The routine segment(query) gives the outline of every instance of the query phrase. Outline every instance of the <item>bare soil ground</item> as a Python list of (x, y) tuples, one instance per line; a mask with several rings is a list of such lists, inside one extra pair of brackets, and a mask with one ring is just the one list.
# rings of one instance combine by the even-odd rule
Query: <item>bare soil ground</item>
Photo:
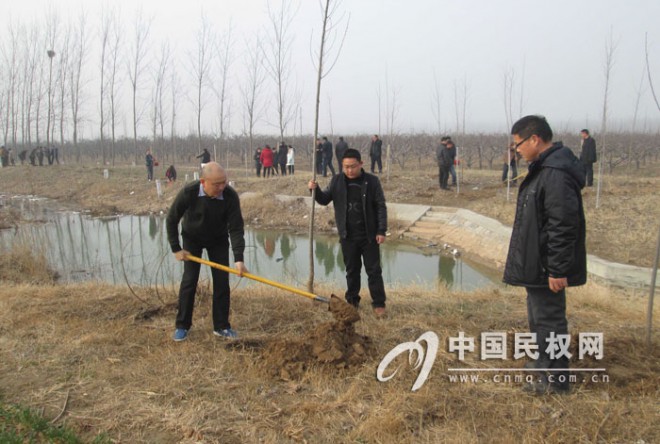
[[(301, 297), (266, 287), (237, 287), (232, 296), (232, 323), (242, 337), (232, 343), (212, 335), (209, 282), (200, 283), (193, 328), (187, 341), (176, 343), (171, 340), (176, 306), (176, 288), (133, 288), (95, 283), (59, 285), (43, 259), (30, 254), (30, 246), (20, 246), (0, 257), (0, 400), (27, 406), (91, 439), (101, 433), (121, 443), (364, 442), (405, 443), (434, 442), (659, 442), (660, 438), (658, 401), (660, 388), (658, 335), (654, 332), (650, 348), (645, 343), (646, 300), (635, 290), (604, 288), (592, 283), (569, 291), (568, 315), (573, 344), (571, 366), (577, 369), (606, 368), (606, 374), (578, 373), (570, 395), (535, 397), (521, 392), (522, 382), (504, 380), (515, 372), (460, 372), (477, 378), (472, 382), (451, 381), (452, 368), (522, 368), (524, 361), (512, 359), (513, 334), (527, 330), (524, 291), (514, 288), (485, 290), (469, 293), (401, 288), (389, 292), (388, 319), (377, 319), (365, 303), (359, 312), (360, 320)], [(102, 179), (102, 168), (59, 167), (0, 169), (0, 192), (56, 197), (98, 214), (164, 212), (181, 184), (165, 187), (162, 199), (156, 195), (155, 184), (145, 182), (142, 168), (114, 168), (108, 180)], [(590, 189), (585, 197), (589, 214), (590, 246), (599, 245), (616, 260), (627, 247), (643, 255), (653, 247), (637, 243), (611, 248), (609, 235), (625, 236), (618, 223), (631, 227), (644, 226), (650, 244), (657, 229), (658, 209), (651, 203), (658, 188), (658, 177), (631, 179), (613, 177), (604, 185), (603, 206), (595, 213)], [(466, 207), (505, 221), (512, 217), (513, 203), (507, 203), (495, 172), (466, 175), (464, 190), (458, 195), (436, 191), (434, 171), (422, 169), (400, 177), (393, 174), (384, 185), (388, 200)], [(303, 230), (306, 226), (304, 205), (297, 203), (283, 205), (272, 198), (273, 193), (304, 195), (309, 174), (269, 180), (244, 177), (243, 171), (231, 171), (237, 189), (263, 192), (259, 199), (243, 203), (248, 223)], [(376, 370), (383, 357), (398, 344), (414, 340), (429, 330), (440, 338), (438, 354), (425, 385), (417, 391), (410, 390), (419, 373), (402, 354), (387, 370), (392, 379), (383, 383), (376, 378)], [(485, 332), (506, 332), (509, 349), (506, 360), (480, 360), (480, 334)], [(603, 332), (604, 336), (603, 360), (578, 359), (575, 341), (579, 332)], [(475, 338), (475, 351), (461, 361), (448, 350), (448, 339), (461, 333)], [(342, 288), (315, 288), (318, 295), (343, 294)], [(321, 215), (318, 224), (331, 229), (329, 212)], [(15, 214), (8, 218), (7, 226), (21, 222)], [(641, 195), (624, 198), (632, 189)], [(621, 185), (629, 190), (619, 194)]]

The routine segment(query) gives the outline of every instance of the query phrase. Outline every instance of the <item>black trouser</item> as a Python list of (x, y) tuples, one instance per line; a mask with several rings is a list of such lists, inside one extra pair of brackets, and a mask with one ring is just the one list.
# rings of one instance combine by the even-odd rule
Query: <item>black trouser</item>
[(294, 169), (295, 171), (294, 165), (288, 165), (288, 173), (289, 175), (293, 175), (294, 173)]
[(153, 165), (147, 165), (147, 177), (149, 181), (153, 180)]
[[(563, 335), (568, 333), (568, 325), (566, 317), (566, 295), (565, 290), (555, 293), (548, 288), (535, 288), (527, 287), (527, 299), (528, 319), (530, 332), (535, 333), (539, 356), (535, 364), (535, 368), (568, 368), (569, 362), (565, 356), (552, 358), (547, 350), (549, 344), (547, 340), (552, 332), (556, 335)], [(562, 374), (566, 379), (565, 385), (568, 386), (568, 372), (550, 372), (557, 380)]]
[(448, 182), (450, 171), (450, 165), (441, 165), (439, 169), (439, 184), (441, 189), (448, 189)]
[(280, 167), (281, 175), (284, 176), (286, 175), (286, 163), (280, 163)]
[(589, 187), (593, 186), (593, 163), (585, 163), (584, 166), (585, 171), (586, 175), (586, 186), (590, 186)]
[(336, 174), (336, 173), (332, 164), (332, 158), (328, 158), (324, 157), (323, 160), (322, 171), (323, 169), (323, 176), (326, 177), (327, 175), (327, 169), (329, 168), (333, 176)]
[(371, 173), (375, 173), (375, 166), (377, 163), (378, 167), (378, 172), (381, 173), (382, 173), (382, 161), (381, 156), (377, 156), (379, 157), (372, 157), (371, 160)]
[(362, 260), (364, 260), (364, 264), (368, 279), (368, 285), (373, 307), (385, 307), (385, 303), (386, 297), (382, 275), (382, 270), (380, 260), (380, 249), (375, 240), (369, 241), (366, 239), (361, 240), (347, 239), (342, 239), (340, 242), (344, 261), (346, 269), (347, 289), (345, 297), (348, 302), (354, 305), (358, 305), (360, 301), (361, 276)]
[(260, 177), (261, 175), (262, 164), (258, 161), (255, 161), (255, 165), (257, 177)]
[[(184, 272), (180, 286), (178, 311), (176, 319), (176, 328), (191, 329), (195, 297), (201, 265), (192, 261), (184, 261)], [(230, 302), (230, 296), (229, 277), (227, 272), (212, 268), (211, 271), (213, 283), (212, 309), (213, 327), (216, 331), (230, 328), (229, 318)], [(207, 246), (206, 250), (210, 261), (228, 266), (229, 260), (229, 244), (223, 245)], [(183, 243), (183, 249), (189, 251), (193, 256), (201, 257), (204, 247), (184, 238)]]
[(263, 177), (266, 178), (270, 177), (272, 173), (273, 177), (275, 174), (272, 167), (268, 167), (264, 166), (263, 169)]
[[(502, 182), (505, 182), (508, 178), (509, 171), (509, 167), (505, 162), (503, 165)], [(515, 179), (518, 175), (516, 163), (512, 163), (511, 166), (512, 176), (511, 181), (512, 179), (512, 183), (516, 183)]]

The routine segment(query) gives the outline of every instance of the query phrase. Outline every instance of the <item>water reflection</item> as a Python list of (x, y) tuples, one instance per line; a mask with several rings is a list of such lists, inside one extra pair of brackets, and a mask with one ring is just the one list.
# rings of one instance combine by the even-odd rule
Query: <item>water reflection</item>
[[(53, 202), (20, 199), (6, 200), (5, 204), (14, 206), (30, 219), (47, 222), (39, 224), (25, 224), (17, 230), (0, 230), (0, 247), (6, 250), (16, 243), (31, 245), (45, 254), (49, 261), (60, 273), (65, 281), (100, 280), (116, 284), (128, 283), (138, 285), (167, 285), (179, 282), (182, 274), (182, 264), (176, 261), (170, 252), (163, 215), (137, 216), (121, 216), (106, 218), (91, 218), (83, 214), (55, 207)], [(451, 257), (424, 254), (416, 248), (390, 241), (382, 245), (381, 252), (384, 281), (389, 287), (414, 283), (430, 288), (440, 285), (453, 289), (466, 291), (494, 284), (493, 280), (462, 260)], [(252, 273), (293, 286), (303, 288), (308, 277), (309, 253), (307, 237), (281, 232), (246, 230), (245, 262)], [(344, 265), (340, 247), (336, 236), (315, 236), (315, 282), (345, 286)], [(210, 271), (204, 266), (202, 277), (210, 278)], [(262, 285), (245, 279), (242, 285)], [(366, 290), (366, 276), (363, 272), (363, 286)]]

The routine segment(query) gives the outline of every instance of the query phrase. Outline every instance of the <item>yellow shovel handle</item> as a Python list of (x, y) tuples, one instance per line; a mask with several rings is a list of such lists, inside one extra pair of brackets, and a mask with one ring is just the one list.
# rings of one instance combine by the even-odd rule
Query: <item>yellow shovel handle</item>
[[(260, 282), (284, 290), (321, 302), (329, 303), (329, 299), (325, 297), (317, 295), (282, 284), (274, 281), (245, 272), (241, 275), (246, 278)], [(210, 261), (192, 255), (188, 255), (186, 259), (218, 269), (232, 274), (239, 275), (239, 273), (236, 269), (229, 267)]]

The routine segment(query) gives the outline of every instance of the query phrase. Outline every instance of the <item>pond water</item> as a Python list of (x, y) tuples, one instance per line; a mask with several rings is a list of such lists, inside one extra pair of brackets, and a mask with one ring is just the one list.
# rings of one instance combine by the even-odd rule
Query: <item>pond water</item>
[[(37, 252), (45, 254), (51, 265), (60, 273), (62, 281), (69, 282), (89, 280), (99, 280), (111, 283), (151, 286), (178, 283), (182, 274), (182, 264), (174, 259), (170, 251), (165, 226), (165, 215), (134, 216), (128, 215), (98, 218), (70, 210), (55, 202), (44, 199), (0, 196), (1, 205), (15, 208), (27, 219), (35, 223), (25, 223), (16, 229), (0, 230), (0, 248), (5, 252), (16, 244), (31, 245)], [(488, 286), (499, 285), (499, 275), (454, 257), (427, 253), (413, 246), (388, 240), (381, 248), (384, 282), (389, 288), (414, 284), (429, 288), (435, 288), (440, 285), (456, 290), (467, 291)], [(304, 290), (309, 272), (309, 241), (308, 236), (276, 231), (254, 230), (246, 228), (245, 263), (251, 273)], [(316, 235), (314, 241), (315, 271), (315, 283), (345, 286), (344, 264), (337, 236)], [(240, 285), (264, 285), (244, 278)], [(208, 267), (203, 267), (202, 278), (210, 278)], [(363, 288), (366, 289), (366, 275), (363, 271)], [(238, 278), (232, 275), (230, 281), (233, 286)]]

